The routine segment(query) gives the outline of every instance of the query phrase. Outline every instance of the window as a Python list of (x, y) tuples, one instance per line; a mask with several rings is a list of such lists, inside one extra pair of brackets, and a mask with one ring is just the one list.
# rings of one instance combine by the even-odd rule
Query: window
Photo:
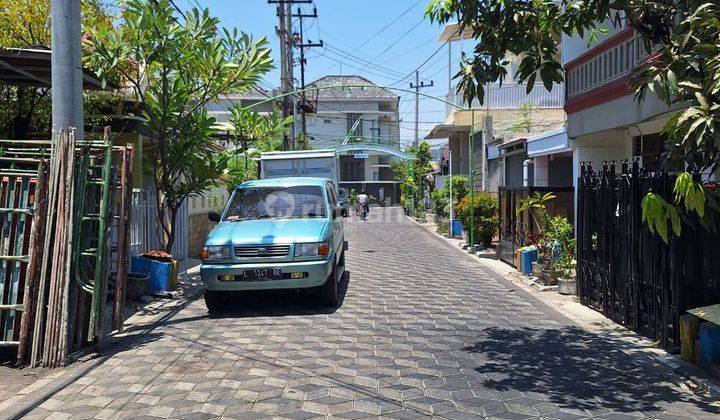
[(259, 219), (264, 219), (316, 217), (326, 217), (326, 203), (323, 188), (319, 186), (293, 186), (291, 187), (250, 187), (237, 189), (232, 198), (226, 215), (225, 220), (232, 221)]
[(354, 131), (353, 129), (357, 120), (361, 118), (363, 114), (355, 113), (347, 113), (347, 131), (350, 135), (355, 136), (363, 136), (362, 129), (362, 121), (358, 124)]
[(659, 133), (649, 134), (649, 135), (633, 137), (633, 157), (640, 157), (643, 168), (653, 172), (658, 169), (660, 165), (660, 161), (666, 140), (667, 140), (666, 136)]

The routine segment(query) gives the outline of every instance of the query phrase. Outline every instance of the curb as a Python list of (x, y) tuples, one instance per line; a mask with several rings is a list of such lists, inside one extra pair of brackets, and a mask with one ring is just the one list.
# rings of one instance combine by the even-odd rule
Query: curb
[[(621, 333), (626, 336), (631, 336), (635, 341), (630, 340), (624, 337), (618, 337), (618, 339), (631, 346), (650, 359), (664, 366), (684, 380), (692, 383), (697, 390), (710, 394), (711, 398), (720, 399), (720, 383), (697, 366), (684, 361), (678, 357), (660, 348), (652, 347), (650, 340), (623, 326), (615, 323), (608, 318), (602, 317), (606, 319), (613, 333)], [(522, 276), (502, 272), (492, 265), (489, 261), (500, 261), (475, 256), (461, 248), (456, 248), (455, 244), (451, 242), (447, 238), (424, 226), (412, 218), (406, 215), (405, 217), (409, 219), (424, 230), (485, 267), (504, 280), (517, 285), (550, 309), (563, 316), (589, 333), (597, 334), (598, 332), (574, 317), (568, 312), (546, 297), (550, 294), (544, 293), (551, 290), (541, 290), (535, 287)], [(579, 300), (575, 297), (571, 297), (572, 302), (579, 304)], [(596, 311), (583, 305), (582, 307), (590, 311)], [(509, 270), (513, 267), (507, 266)], [(624, 349), (619, 349), (625, 353)]]

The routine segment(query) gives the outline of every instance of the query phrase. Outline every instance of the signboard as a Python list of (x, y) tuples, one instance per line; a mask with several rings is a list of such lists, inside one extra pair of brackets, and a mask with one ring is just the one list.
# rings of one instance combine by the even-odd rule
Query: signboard
[(366, 153), (355, 153), (353, 156), (354, 158), (359, 159), (365, 159), (369, 157), (370, 156)]

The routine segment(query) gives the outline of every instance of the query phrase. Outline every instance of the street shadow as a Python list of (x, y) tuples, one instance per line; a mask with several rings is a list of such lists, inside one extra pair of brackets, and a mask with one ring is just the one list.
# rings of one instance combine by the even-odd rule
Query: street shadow
[(482, 331), (483, 338), (472, 346), (466, 347), (466, 351), (473, 353), (478, 366), (474, 369), (484, 376), (483, 385), (497, 391), (539, 392), (549, 397), (550, 401), (564, 408), (588, 410), (611, 409), (624, 412), (661, 410), (661, 406), (679, 402), (689, 403), (709, 413), (720, 413), (720, 408), (710, 405), (708, 396), (696, 395), (670, 386), (674, 379), (669, 377), (667, 368), (643, 355), (633, 357), (621, 351), (622, 343), (608, 337), (589, 333), (577, 327), (565, 327), (557, 329), (513, 328), (490, 327)]
[(225, 310), (207, 315), (212, 318), (242, 318), (265, 317), (277, 317), (303, 315), (332, 314), (342, 307), (348, 288), (351, 275), (350, 271), (345, 271), (339, 283), (339, 304), (334, 307), (324, 307), (319, 302), (319, 292), (315, 290), (302, 289), (292, 290), (250, 291), (229, 295)]

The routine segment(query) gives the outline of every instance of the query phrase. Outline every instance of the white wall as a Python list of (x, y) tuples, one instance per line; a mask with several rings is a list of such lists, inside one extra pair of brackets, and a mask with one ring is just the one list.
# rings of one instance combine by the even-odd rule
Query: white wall
[(616, 33), (622, 30), (626, 25), (622, 24), (617, 28), (611, 21), (607, 21), (599, 25), (600, 28), (604, 28), (607, 30), (607, 34), (598, 33), (596, 41), (589, 43), (587, 33), (586, 33), (584, 38), (576, 34), (571, 37), (563, 33), (561, 40), (561, 56), (562, 64), (564, 65), (577, 58), (589, 49), (605, 40)]

